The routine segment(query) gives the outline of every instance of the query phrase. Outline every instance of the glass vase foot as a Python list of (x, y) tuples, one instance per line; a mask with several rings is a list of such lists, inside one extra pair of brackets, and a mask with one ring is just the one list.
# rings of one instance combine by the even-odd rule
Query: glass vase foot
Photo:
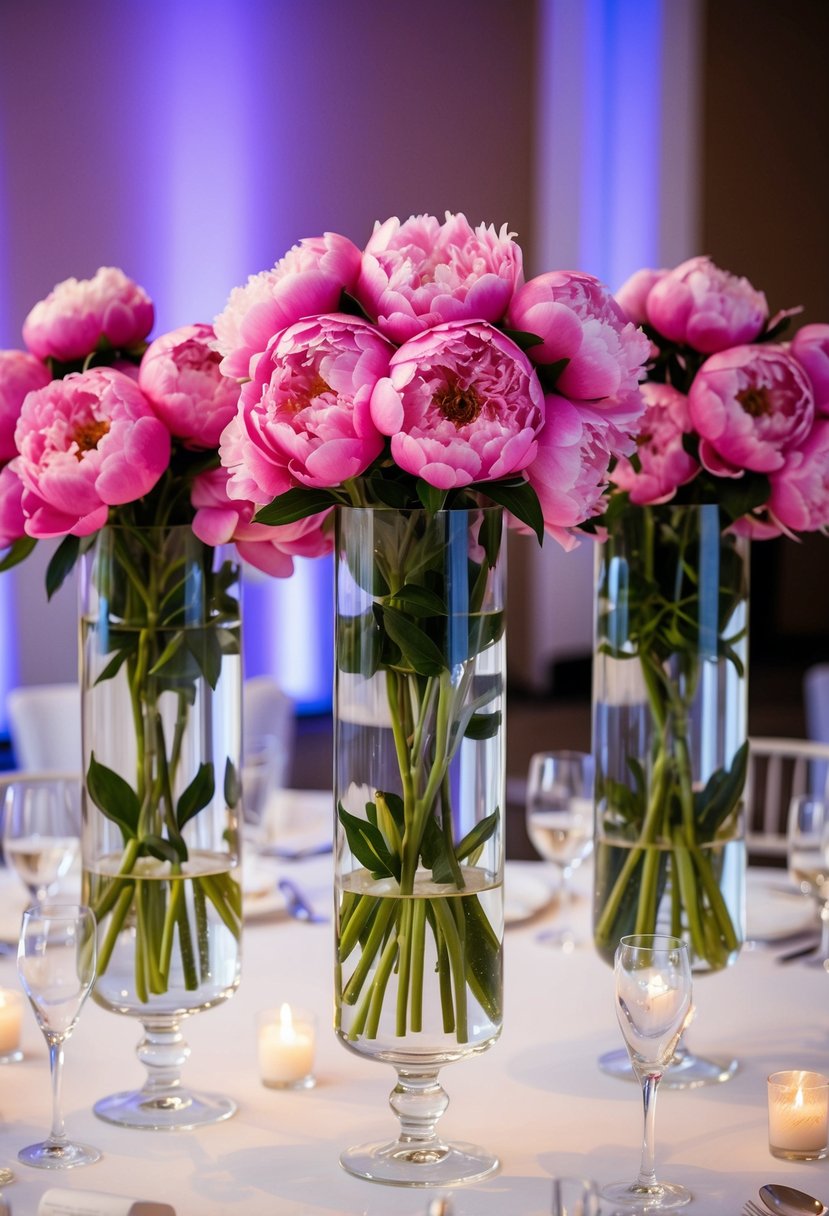
[(37, 1168), (59, 1170), (69, 1169), (97, 1162), (101, 1157), (101, 1152), (92, 1146), (75, 1142), (49, 1140), (27, 1146), (18, 1152), (18, 1160), (29, 1166)]
[[(736, 1059), (701, 1057), (684, 1048), (677, 1052), (661, 1078), (660, 1088), (677, 1089), (695, 1088), (726, 1082), (734, 1076), (740, 1065)], [(624, 1080), (637, 1081), (626, 1049), (608, 1051), (599, 1057), (599, 1066), (602, 1072)]]
[(225, 1120), (235, 1113), (237, 1106), (231, 1099), (215, 1094), (182, 1090), (175, 1094), (160, 1094), (137, 1090), (114, 1094), (100, 1100), (92, 1107), (96, 1116), (106, 1122), (125, 1127), (150, 1130), (187, 1130)]
[(605, 1186), (601, 1191), (602, 1198), (623, 1207), (629, 1207), (636, 1212), (657, 1212), (673, 1210), (686, 1206), (692, 1199), (691, 1192), (679, 1184), (667, 1183), (654, 1183), (649, 1185), (621, 1182)]
[(361, 1178), (386, 1184), (413, 1187), (443, 1186), (481, 1180), (497, 1172), (500, 1167), (500, 1160), (477, 1146), (461, 1142), (446, 1144), (439, 1142), (427, 1145), (393, 1141), (367, 1144), (345, 1150), (340, 1157), (341, 1164), (346, 1171)]

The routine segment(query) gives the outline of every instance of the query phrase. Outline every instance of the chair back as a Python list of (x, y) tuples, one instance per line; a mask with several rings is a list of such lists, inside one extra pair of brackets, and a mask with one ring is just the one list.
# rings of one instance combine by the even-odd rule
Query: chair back
[(811, 793), (818, 797), (829, 797), (829, 743), (819, 743), (808, 740), (759, 737), (752, 737), (749, 742), (749, 761), (745, 792), (746, 818), (746, 835), (749, 857), (785, 859), (787, 850), (787, 822), (791, 798), (799, 794)]
[(290, 784), (296, 728), (295, 707), (292, 698), (268, 675), (249, 677), (244, 681), (243, 694), (242, 745), (243, 758), (249, 758), (262, 753), (265, 741), (273, 742), (275, 749), (270, 780), (274, 788), (285, 788)]
[(16, 767), (35, 772), (53, 771), (80, 772), (82, 764), (81, 727), (81, 700), (79, 684), (62, 683), (20, 687), (10, 690), (7, 696), (7, 711)]

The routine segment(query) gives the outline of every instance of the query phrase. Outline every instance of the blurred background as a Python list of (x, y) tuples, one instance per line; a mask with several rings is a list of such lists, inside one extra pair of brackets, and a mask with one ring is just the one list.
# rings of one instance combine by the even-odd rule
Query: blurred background
[[(362, 246), (378, 218), (462, 210), (471, 222), (507, 223), (523, 247), (527, 276), (552, 268), (580, 268), (616, 288), (638, 266), (669, 266), (700, 252), (765, 290), (771, 310), (802, 304), (800, 322), (829, 320), (829, 72), (829, 4), (819, 0), (524, 0), (72, 0), (0, 0), (0, 347), (19, 347), (22, 321), (33, 304), (66, 276), (90, 277), (100, 265), (117, 265), (146, 288), (157, 305), (156, 333), (219, 313), (232, 287), (275, 262), (299, 238), (335, 229)], [(592, 551), (588, 540), (572, 553), (513, 537), (510, 555), (508, 772), (523, 776), (531, 751), (554, 746), (589, 746)], [(829, 540), (816, 536), (752, 546), (752, 670), (749, 726), (754, 734), (803, 734), (801, 678), (806, 664), (829, 657)], [(301, 718), (292, 780), (299, 785), (323, 786), (330, 771), (331, 569), (327, 561), (301, 563), (290, 581), (249, 578), (246, 590), (246, 672), (274, 675), (295, 700)], [(5, 729), (5, 692), (13, 686), (75, 680), (77, 676), (75, 588), (69, 584), (47, 605), (42, 578), (52, 547), (42, 541), (32, 559), (0, 579), (0, 747)]]

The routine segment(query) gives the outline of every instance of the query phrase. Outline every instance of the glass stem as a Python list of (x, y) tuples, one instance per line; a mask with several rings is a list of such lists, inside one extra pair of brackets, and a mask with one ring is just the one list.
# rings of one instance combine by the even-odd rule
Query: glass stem
[(821, 909), (820, 913), (821, 921), (820, 955), (823, 960), (829, 959), (829, 901), (825, 901)]
[(560, 896), (560, 922), (565, 929), (570, 927), (573, 900), (572, 881), (572, 868), (568, 865), (563, 865), (561, 869)]
[(63, 1046), (63, 1038), (50, 1037), (48, 1041), (51, 1079), (52, 1087), (52, 1123), (49, 1140), (53, 1143), (63, 1143), (66, 1139), (61, 1099), (61, 1085), (64, 1055)]
[(657, 1184), (655, 1169), (655, 1119), (657, 1087), (662, 1075), (661, 1073), (648, 1073), (642, 1079), (642, 1086), (644, 1113), (644, 1131), (641, 1162), (637, 1186), (645, 1188), (654, 1188)]

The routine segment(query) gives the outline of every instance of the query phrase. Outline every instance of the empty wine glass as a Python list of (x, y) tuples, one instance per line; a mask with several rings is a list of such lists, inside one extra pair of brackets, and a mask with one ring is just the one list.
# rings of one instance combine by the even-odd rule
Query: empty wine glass
[(655, 1115), (657, 1086), (672, 1057), (691, 1014), (692, 977), (687, 947), (681, 939), (669, 935), (643, 934), (622, 937), (615, 953), (615, 980), (616, 1012), (634, 1072), (642, 1087), (644, 1106), (644, 1139), (639, 1174), (632, 1183), (616, 1183), (603, 1188), (602, 1195), (615, 1203), (647, 1210), (663, 1211), (685, 1206), (692, 1196), (682, 1185), (658, 1181), (655, 1172)]
[(6, 785), (3, 800), (3, 852), (27, 888), (33, 902), (42, 902), (54, 894), (61, 878), (67, 874), (78, 852), (80, 827), (77, 807), (79, 802), (79, 783), (76, 779), (48, 777), (32, 777), (11, 781)]
[(47, 1140), (23, 1148), (17, 1156), (26, 1165), (50, 1169), (66, 1169), (95, 1162), (100, 1158), (100, 1152), (91, 1146), (71, 1141), (66, 1137), (61, 1102), (61, 1084), (65, 1043), (77, 1023), (81, 1008), (92, 987), (96, 970), (96, 924), (94, 915), (86, 905), (45, 904), (32, 906), (24, 912), (18, 948), (18, 970), (21, 980), (49, 1049), (53, 1109), (51, 1130)]
[(551, 1216), (600, 1216), (599, 1193), (595, 1183), (591, 1180), (573, 1177), (560, 1177), (553, 1180)]
[(792, 880), (804, 894), (812, 897), (820, 907), (821, 938), (819, 945), (808, 961), (815, 965), (825, 966), (829, 961), (829, 809), (823, 799), (807, 794), (791, 798), (787, 827), (788, 872)]
[(593, 783), (594, 767), (592, 755), (579, 751), (566, 750), (537, 753), (531, 757), (528, 777), (526, 819), (528, 836), (541, 856), (555, 864), (561, 870), (559, 924), (556, 928), (544, 930), (537, 935), (538, 939), (557, 945), (569, 953), (577, 941), (571, 922), (573, 872), (591, 852), (593, 841)]

